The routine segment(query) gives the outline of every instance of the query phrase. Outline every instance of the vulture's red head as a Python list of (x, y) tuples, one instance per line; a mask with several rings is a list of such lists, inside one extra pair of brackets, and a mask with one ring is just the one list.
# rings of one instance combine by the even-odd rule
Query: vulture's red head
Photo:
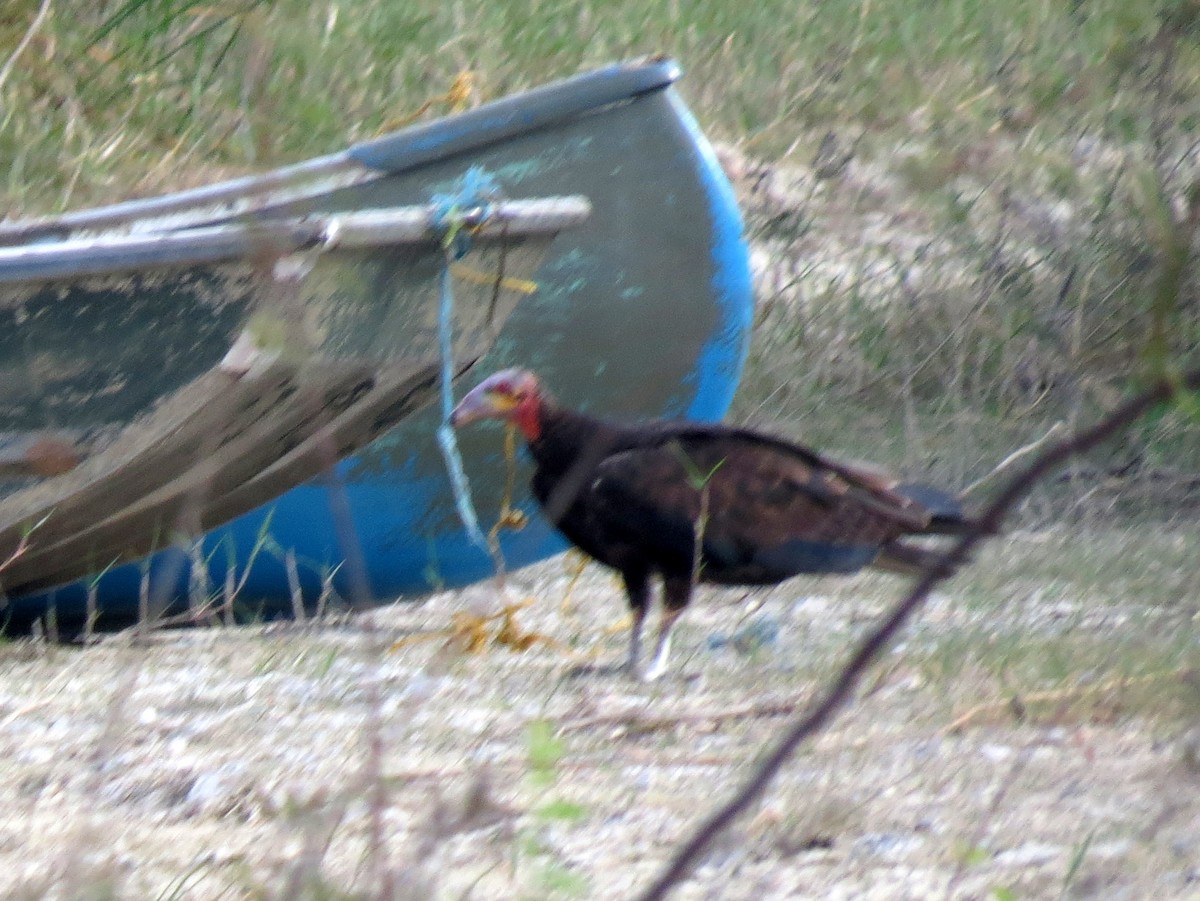
[(452, 412), (450, 422), (456, 428), (484, 419), (494, 419), (513, 423), (521, 430), (527, 440), (536, 440), (540, 433), (540, 419), (539, 414), (543, 400), (543, 394), (539, 380), (533, 373), (522, 369), (513, 368), (494, 373), (465, 395)]

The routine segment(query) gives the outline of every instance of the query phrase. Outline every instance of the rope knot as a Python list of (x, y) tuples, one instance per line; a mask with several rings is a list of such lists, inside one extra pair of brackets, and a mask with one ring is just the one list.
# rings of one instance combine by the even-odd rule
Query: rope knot
[(449, 194), (435, 194), (432, 199), (431, 226), (442, 233), (442, 248), (452, 260), (459, 260), (469, 251), (471, 235), (488, 221), (493, 213), (493, 206), (502, 196), (499, 186), (493, 177), (480, 166), (472, 166), (465, 173), (456, 192)]

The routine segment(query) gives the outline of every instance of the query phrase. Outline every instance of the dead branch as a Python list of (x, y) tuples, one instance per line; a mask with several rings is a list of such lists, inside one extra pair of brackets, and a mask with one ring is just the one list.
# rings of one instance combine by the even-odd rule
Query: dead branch
[(573, 732), (608, 726), (627, 727), (639, 731), (651, 731), (683, 725), (702, 723), (720, 723), (725, 721), (786, 716), (794, 713), (801, 701), (792, 699), (750, 703), (733, 708), (721, 709), (695, 710), (673, 714), (645, 716), (636, 711), (597, 715), (564, 722), (558, 726), (559, 732)]
[[(659, 752), (630, 747), (621, 749), (619, 757), (621, 765), (636, 765), (654, 768), (708, 768), (731, 769), (741, 761), (736, 755), (704, 754), (664, 754)], [(447, 761), (446, 763), (388, 771), (380, 775), (390, 786), (400, 787), (423, 781), (443, 783), (448, 779), (471, 776), (479, 768), (474, 764)], [(556, 762), (556, 769), (566, 772), (608, 771), (614, 764), (613, 754), (606, 753), (594, 756), (573, 755)], [(511, 773), (515, 781), (528, 772), (529, 762), (524, 758), (489, 761), (489, 767), (496, 772)]]
[(1045, 446), (1052, 441), (1060, 438), (1067, 429), (1066, 423), (1057, 420), (1042, 437), (1018, 449), (1010, 454), (988, 473), (968, 486), (962, 493), (965, 496), (971, 496), (984, 486), (994, 483), (1000, 476), (1014, 468), (1017, 464)]
[(730, 800), (718, 806), (692, 833), (653, 882), (638, 898), (642, 901), (660, 901), (694, 868), (713, 841), (755, 803), (801, 743), (822, 729), (850, 699), (862, 677), (941, 581), (970, 558), (972, 551), (990, 535), (998, 534), (1008, 513), (1032, 488), (1072, 457), (1086, 452), (1119, 434), (1150, 411), (1172, 400), (1180, 389), (1200, 390), (1200, 367), (1176, 378), (1164, 378), (1125, 402), (1093, 426), (1048, 447), (1008, 481), (991, 502), (980, 512), (975, 529), (959, 538), (919, 579), (913, 588), (864, 639), (827, 692), (810, 709), (786, 728), (781, 738)]
[(1135, 677), (1117, 677), (1093, 684), (1072, 686), (1064, 688), (1014, 695), (1002, 700), (985, 702), (975, 705), (954, 719), (944, 730), (946, 734), (955, 734), (982, 719), (1011, 714), (1020, 719), (1031, 705), (1035, 705), (1075, 701), (1090, 697), (1171, 680), (1183, 680), (1189, 672), (1185, 669), (1177, 669), (1163, 673), (1153, 673)]

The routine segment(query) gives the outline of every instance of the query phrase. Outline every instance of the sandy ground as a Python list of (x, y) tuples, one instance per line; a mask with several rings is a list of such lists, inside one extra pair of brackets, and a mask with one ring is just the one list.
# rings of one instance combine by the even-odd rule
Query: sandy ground
[[(491, 583), (335, 623), (166, 632), (138, 642), (116, 635), (84, 650), (16, 642), (0, 648), (0, 802), (0, 893), (5, 897), (252, 898), (331, 897), (393, 885), (394, 898), (629, 897), (652, 877), (703, 812), (732, 791), (793, 710), (800, 710), (903, 583), (883, 576), (795, 583), (767, 591), (705, 591), (681, 624), (673, 675), (649, 686), (594, 668), (622, 658), (625, 636), (605, 630), (619, 621), (623, 604), (611, 576), (590, 566), (562, 612), (570, 568), (561, 558), (512, 575), (509, 591), (534, 601), (516, 621), (555, 640), (521, 653), (502, 647), (465, 655), (437, 635), (459, 610), (492, 611), (498, 596)], [(933, 601), (833, 728), (795, 758), (754, 814), (727, 836), (677, 893), (678, 898), (1200, 898), (1200, 752), (1184, 718), (1142, 717), (1129, 691), (1065, 678), (1060, 701), (1016, 716), (1007, 691), (972, 665), (950, 664), (946, 636), (976, 636), (983, 616), (955, 595), (961, 576)], [(1154, 611), (1132, 608), (1070, 618), (1072, 632), (1103, 636), (1131, 622), (1153, 629)], [(1059, 614), (1022, 604), (987, 625), (996, 642)], [(981, 702), (989, 705), (956, 731), (947, 726)]]
[[(589, 568), (563, 611), (570, 567), (560, 558), (512, 575), (510, 593), (533, 603), (518, 614), (519, 629), (551, 638), (521, 653), (486, 642), (483, 653), (467, 653), (440, 634), (461, 611), (494, 612), (500, 599), (492, 583), (338, 621), (107, 637), (87, 649), (13, 641), (0, 649), (0, 897), (37, 899), (628, 898), (647, 884), (706, 812), (733, 792), (791, 715), (800, 712), (906, 583), (883, 576), (795, 581), (767, 591), (703, 591), (679, 628), (673, 675), (649, 686), (594, 668), (624, 657), (620, 588), (599, 568)], [(791, 761), (753, 813), (723, 838), (674, 895), (680, 899), (903, 898), (1200, 898), (1200, 662), (1193, 526), (1087, 535), (1061, 531), (1007, 536), (933, 598), (832, 727)], [(732, 159), (745, 203), (756, 215), (797, 208), (813, 199)], [(862, 221), (825, 229), (820, 247), (787, 248), (797, 259), (840, 260), (837, 242), (862, 243)], [(771, 286), (790, 274), (770, 269), (782, 247), (755, 247), (756, 273), (765, 295), (803, 302)], [(910, 233), (899, 219), (881, 224), (887, 241)]]

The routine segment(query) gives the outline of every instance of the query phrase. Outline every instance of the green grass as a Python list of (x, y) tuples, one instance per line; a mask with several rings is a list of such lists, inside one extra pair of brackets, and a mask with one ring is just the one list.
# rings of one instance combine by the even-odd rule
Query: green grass
[[(923, 6), (895, 1), (730, 4), (724, 0), (550, 3), (546, 0), (487, 3), (300, 2), (204, 4), (190, 0), (122, 0), (105, 4), (54, 5), (1, 91), (0, 158), (8, 160), (3, 207), (12, 212), (49, 211), (160, 188), (181, 177), (265, 166), (336, 149), (348, 140), (370, 136), (447, 90), (461, 68), (476, 73), (479, 98), (494, 97), (612, 60), (656, 52), (677, 56), (690, 73), (682, 86), (713, 135), (745, 142), (769, 158), (809, 145), (829, 128), (860, 128), (877, 152), (891, 152), (896, 141), (925, 134), (947, 149), (968, 147), (996, 127), (1033, 138), (1091, 130), (1142, 139), (1150, 126), (1139, 81), (1165, 3), (1130, 4), (1109, 0), (1072, 5), (1019, 0), (1003, 4), (966, 0)], [(36, 0), (15, 0), (0, 17), (0, 59), (10, 55), (38, 10)], [(1193, 76), (1173, 88), (1180, 121), (1195, 125), (1200, 112)], [(1196, 48), (1185, 43), (1179, 52), (1194, 65)], [(1056, 172), (1069, 181), (1069, 166)]]
[[(470, 71), (476, 103), (615, 60), (659, 52), (679, 58), (686, 71), (680, 88), (708, 133), (758, 158), (806, 167), (829, 142), (856, 164), (856, 175), (806, 181), (803, 200), (786, 211), (746, 205), (751, 233), (804, 292), (764, 290), (753, 363), (738, 415), (766, 406), (774, 419), (811, 418), (813, 409), (841, 409), (839, 428), (862, 408), (887, 414), (877, 431), (901, 438), (887, 462), (954, 458), (946, 473), (961, 482), (1058, 420), (1084, 421), (1110, 406), (1130, 380), (1200, 347), (1200, 303), (1187, 265), (1175, 290), (1162, 288), (1168, 262), (1186, 242), (1180, 207), (1198, 175), (1194, 150), (1200, 125), (1200, 13), (1186, 0), (1054, 4), (1031, 0), (914, 4), (896, 0), (737, 4), (725, 0), (468, 3), (302, 2), (207, 4), (191, 0), (124, 0), (52, 10), (13, 60), (40, 4), (20, 0), (0, 14), (0, 59), (13, 63), (0, 95), (0, 211), (9, 216), (47, 213), (163, 191), (332, 152), (396, 127), (416, 115), (437, 116), (458, 73)], [(1173, 416), (1143, 426), (1116, 455), (1200, 467), (1195, 416)], [(851, 270), (832, 279), (807, 270), (832, 260)], [(939, 450), (927, 441), (954, 422), (954, 441)], [(879, 237), (878, 218), (893, 220)]]

